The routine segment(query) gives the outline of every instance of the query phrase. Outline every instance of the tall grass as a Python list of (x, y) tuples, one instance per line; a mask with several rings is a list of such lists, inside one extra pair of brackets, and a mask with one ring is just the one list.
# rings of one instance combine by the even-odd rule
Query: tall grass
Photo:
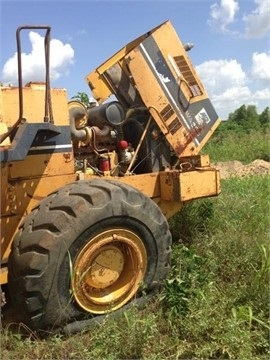
[[(173, 324), (178, 323), (179, 331), (192, 349), (182, 354), (183, 358), (233, 358), (248, 359), (265, 358), (269, 352), (269, 274), (270, 269), (269, 254), (269, 177), (250, 176), (246, 178), (235, 178), (221, 182), (223, 191), (217, 199), (192, 202), (173, 221), (174, 234), (179, 224), (182, 229), (186, 219), (197, 214), (194, 230), (185, 234), (188, 244), (175, 244), (173, 263), (171, 272), (172, 278), (167, 281), (165, 297), (167, 301), (167, 315), (173, 319)], [(171, 316), (173, 312), (178, 313), (179, 317)], [(203, 208), (207, 210), (203, 217)], [(176, 282), (180, 276), (182, 282)], [(176, 294), (181, 294), (179, 299)], [(198, 226), (200, 222), (204, 226)]]
[(208, 154), (212, 162), (221, 162), (233, 160), (237, 160), (242, 162), (245, 164), (249, 163), (257, 159), (261, 159), (266, 161), (270, 161), (270, 130), (266, 127), (265, 129), (245, 131), (244, 130), (235, 132), (226, 130), (219, 132), (217, 131), (203, 149), (202, 153)]
[[(108, 316), (103, 323), (72, 336), (52, 335), (45, 339), (41, 339), (34, 333), (26, 329), (27, 337), (23, 336), (20, 331), (5, 327), (1, 334), (1, 355), (3, 360), (20, 359), (100, 359), (108, 360), (125, 359), (147, 359), (151, 360), (180, 359), (222, 359), (263, 360), (269, 358), (269, 281), (270, 277), (269, 242), (269, 229), (270, 201), (269, 176), (254, 175), (240, 178), (235, 177), (222, 181), (222, 194), (215, 198), (198, 200), (189, 203), (169, 221), (173, 237), (173, 253), (170, 273), (161, 292), (140, 311), (134, 306), (117, 318)], [(229, 143), (220, 145), (229, 151)], [(251, 137), (249, 144), (254, 144), (256, 140)], [(257, 144), (262, 143), (257, 138)]]

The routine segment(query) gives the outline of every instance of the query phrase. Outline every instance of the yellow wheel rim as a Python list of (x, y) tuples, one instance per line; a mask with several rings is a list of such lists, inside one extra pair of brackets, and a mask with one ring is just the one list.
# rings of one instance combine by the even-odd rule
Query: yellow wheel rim
[(134, 296), (142, 284), (146, 269), (147, 263), (147, 255), (145, 247), (141, 239), (134, 233), (125, 229), (110, 229), (90, 239), (77, 255), (73, 266), (72, 283), (71, 283), (73, 295), (77, 303), (85, 310), (90, 313), (101, 314), (121, 308), (124, 305)]

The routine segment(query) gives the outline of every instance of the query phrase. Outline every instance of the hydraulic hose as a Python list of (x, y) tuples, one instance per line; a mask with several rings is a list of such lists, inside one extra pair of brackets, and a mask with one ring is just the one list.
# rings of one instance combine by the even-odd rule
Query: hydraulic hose
[(77, 140), (84, 141), (87, 139), (88, 135), (86, 130), (84, 129), (77, 129), (75, 124), (76, 120), (78, 120), (85, 116), (86, 114), (84, 109), (80, 107), (74, 107), (69, 110), (69, 114), (70, 124), (71, 134), (72, 140)]
[(69, 110), (70, 127), (72, 140), (83, 141), (88, 141), (93, 138), (91, 137), (98, 138), (106, 137), (110, 134), (111, 128), (105, 124), (102, 128), (102, 129), (97, 126), (86, 127), (81, 129), (77, 129), (76, 126), (76, 120), (79, 120), (83, 118), (86, 114), (85, 109), (81, 107), (74, 107)]

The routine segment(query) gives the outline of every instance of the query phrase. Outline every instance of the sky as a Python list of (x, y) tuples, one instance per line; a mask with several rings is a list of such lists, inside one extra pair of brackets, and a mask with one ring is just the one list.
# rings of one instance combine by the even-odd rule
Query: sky
[[(16, 29), (23, 25), (47, 25), (51, 27), (51, 61), (51, 87), (66, 88), (69, 99), (79, 92), (85, 92), (91, 97), (91, 92), (84, 77), (128, 43), (167, 20), (171, 21), (182, 43), (190, 42), (195, 45), (188, 54), (220, 118), (225, 120), (231, 112), (243, 105), (255, 105), (258, 113), (262, 112), (270, 103), (270, 0), (136, 0), (90, 0), (26, 1), (0, 0), (0, 81), (5, 85), (17, 85)], [(23, 80), (24, 84), (30, 81), (44, 81), (44, 31), (21, 31)]]

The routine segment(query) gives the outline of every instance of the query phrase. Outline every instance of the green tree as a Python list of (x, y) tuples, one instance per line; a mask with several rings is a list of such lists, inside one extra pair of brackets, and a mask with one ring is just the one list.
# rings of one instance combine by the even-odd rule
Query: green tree
[(241, 126), (243, 126), (245, 123), (247, 119), (247, 110), (246, 105), (242, 105), (241, 107), (237, 109), (232, 113), (229, 114), (229, 116), (228, 120), (236, 123)]
[(259, 129), (260, 127), (259, 116), (257, 112), (256, 106), (252, 105), (248, 105), (246, 109), (247, 119), (246, 117), (246, 122), (244, 125), (244, 127), (246, 130), (251, 129)]
[(237, 109), (232, 113), (229, 114), (229, 118), (228, 119), (229, 123), (233, 123), (238, 125), (240, 130), (250, 131), (252, 129), (259, 129), (260, 125), (259, 116), (257, 112), (256, 106), (252, 105), (242, 105), (241, 107)]
[(268, 124), (269, 126), (270, 122), (270, 111), (269, 107), (266, 107), (263, 111), (259, 116), (259, 120), (260, 124), (264, 126)]
[(71, 98), (72, 99), (78, 100), (83, 103), (86, 107), (89, 107), (89, 102), (90, 104), (89, 97), (85, 92), (78, 92), (76, 95)]

